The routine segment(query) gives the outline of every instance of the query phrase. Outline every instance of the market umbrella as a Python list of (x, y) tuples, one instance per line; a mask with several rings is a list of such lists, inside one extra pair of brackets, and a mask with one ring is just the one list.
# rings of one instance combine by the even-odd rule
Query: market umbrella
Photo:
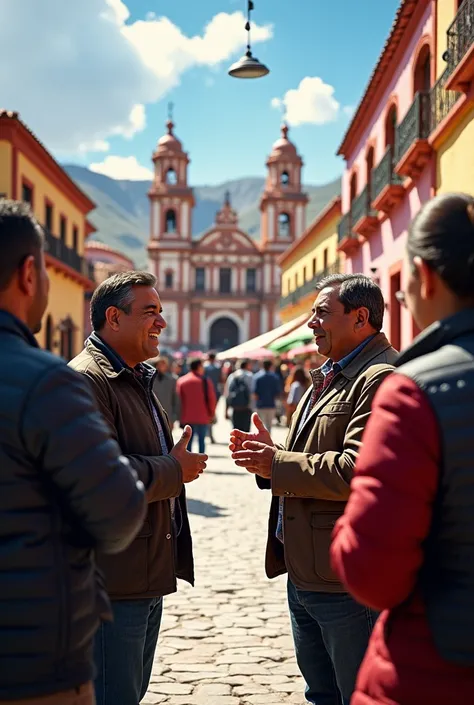
[(270, 350), (266, 348), (258, 348), (252, 351), (251, 351), (246, 354), (246, 358), (252, 360), (260, 360), (269, 359), (274, 357), (274, 353)]
[(307, 343), (307, 344), (296, 347), (288, 351), (289, 357), (308, 354), (317, 353), (318, 351), (315, 343)]
[(286, 352), (296, 347), (308, 344), (314, 340), (312, 332), (308, 327), (307, 322), (306, 322), (287, 335), (283, 336), (269, 345), (268, 348), (276, 353)]

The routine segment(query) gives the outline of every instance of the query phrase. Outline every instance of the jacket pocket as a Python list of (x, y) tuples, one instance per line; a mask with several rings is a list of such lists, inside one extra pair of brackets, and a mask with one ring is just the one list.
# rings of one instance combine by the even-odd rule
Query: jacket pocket
[(324, 581), (334, 583), (340, 582), (337, 576), (332, 570), (329, 557), (332, 532), (336, 522), (340, 515), (339, 513), (323, 513), (320, 512), (311, 514), (311, 521), (314, 561), (314, 569), (316, 574)]
[(322, 408), (318, 414), (318, 416), (329, 415), (327, 416), (344, 415), (349, 414), (351, 407), (351, 403), (343, 401), (336, 401), (328, 404)]

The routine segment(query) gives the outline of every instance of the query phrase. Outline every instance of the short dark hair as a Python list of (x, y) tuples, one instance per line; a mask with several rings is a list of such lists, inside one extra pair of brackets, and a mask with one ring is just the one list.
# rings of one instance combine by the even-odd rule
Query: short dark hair
[(240, 369), (244, 370), (247, 369), (249, 362), (247, 359), (245, 359), (241, 361), (239, 365)]
[(273, 362), (270, 360), (264, 360), (263, 365), (265, 371), (270, 371), (273, 365)]
[(25, 203), (1, 198), (0, 203), (0, 291), (4, 291), (9, 286), (15, 273), (28, 256), (33, 256), (39, 268), (41, 253), (44, 247), (44, 238), (42, 229), (32, 212), (30, 206)]
[(197, 359), (193, 359), (190, 364), (190, 369), (192, 372), (196, 372), (203, 364), (201, 359), (199, 358), (195, 358)]
[(369, 312), (369, 323), (378, 333), (382, 329), (385, 306), (383, 295), (380, 288), (373, 279), (362, 274), (333, 274), (325, 277), (318, 282), (316, 289), (318, 293), (328, 287), (338, 287), (338, 300), (344, 307), (344, 312), (347, 313), (362, 307), (367, 308)]
[(216, 357), (216, 353), (214, 352), (209, 352), (208, 355), (208, 360), (211, 362), (215, 361)]
[(133, 287), (154, 287), (156, 284), (156, 278), (153, 274), (143, 271), (131, 271), (116, 274), (108, 278), (97, 287), (92, 296), (90, 306), (92, 327), (94, 331), (101, 331), (106, 322), (106, 312), (109, 307), (115, 307), (128, 314), (131, 310), (131, 306), (133, 302)]
[(449, 193), (440, 195), (425, 203), (410, 225), (406, 249), (411, 262), (417, 255), (433, 270), (437, 273), (451, 291), (461, 299), (474, 299), (474, 197), (463, 193)]

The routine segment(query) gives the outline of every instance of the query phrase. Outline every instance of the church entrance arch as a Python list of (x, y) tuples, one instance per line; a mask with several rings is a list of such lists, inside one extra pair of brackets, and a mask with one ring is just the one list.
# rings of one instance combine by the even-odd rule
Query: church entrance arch
[(233, 320), (227, 317), (220, 317), (211, 324), (209, 335), (209, 347), (210, 349), (219, 351), (228, 349), (239, 344), (240, 340), (240, 333), (239, 328)]

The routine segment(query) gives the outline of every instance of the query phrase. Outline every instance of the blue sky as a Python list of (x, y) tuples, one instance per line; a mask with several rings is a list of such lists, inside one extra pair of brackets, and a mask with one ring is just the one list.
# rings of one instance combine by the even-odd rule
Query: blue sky
[[(227, 76), (227, 67), (243, 53), (245, 41), (244, 21), (235, 14), (246, 9), (246, 0), (83, 0), (79, 3), (66, 3), (62, 0), (43, 0), (32, 7), (29, 0), (2, 0), (0, 10), (0, 61), (16, 68), (7, 76), (0, 76), (0, 93), (5, 107), (20, 110), (22, 117), (61, 161), (85, 164), (114, 177), (146, 177), (154, 144), (164, 131), (168, 101), (175, 103), (176, 132), (191, 156), (190, 180), (194, 185), (213, 184), (240, 177), (264, 175), (266, 157), (279, 132), (282, 111), (271, 106), (275, 98), (286, 103), (292, 137), (305, 161), (305, 182), (322, 184), (340, 175), (343, 163), (334, 154), (388, 34), (399, 0), (255, 0), (253, 20), (256, 24), (254, 54), (271, 68), (270, 76), (254, 81), (240, 81)], [(17, 21), (24, 30), (16, 36), (9, 30)], [(38, 56), (33, 65), (27, 57)]]

